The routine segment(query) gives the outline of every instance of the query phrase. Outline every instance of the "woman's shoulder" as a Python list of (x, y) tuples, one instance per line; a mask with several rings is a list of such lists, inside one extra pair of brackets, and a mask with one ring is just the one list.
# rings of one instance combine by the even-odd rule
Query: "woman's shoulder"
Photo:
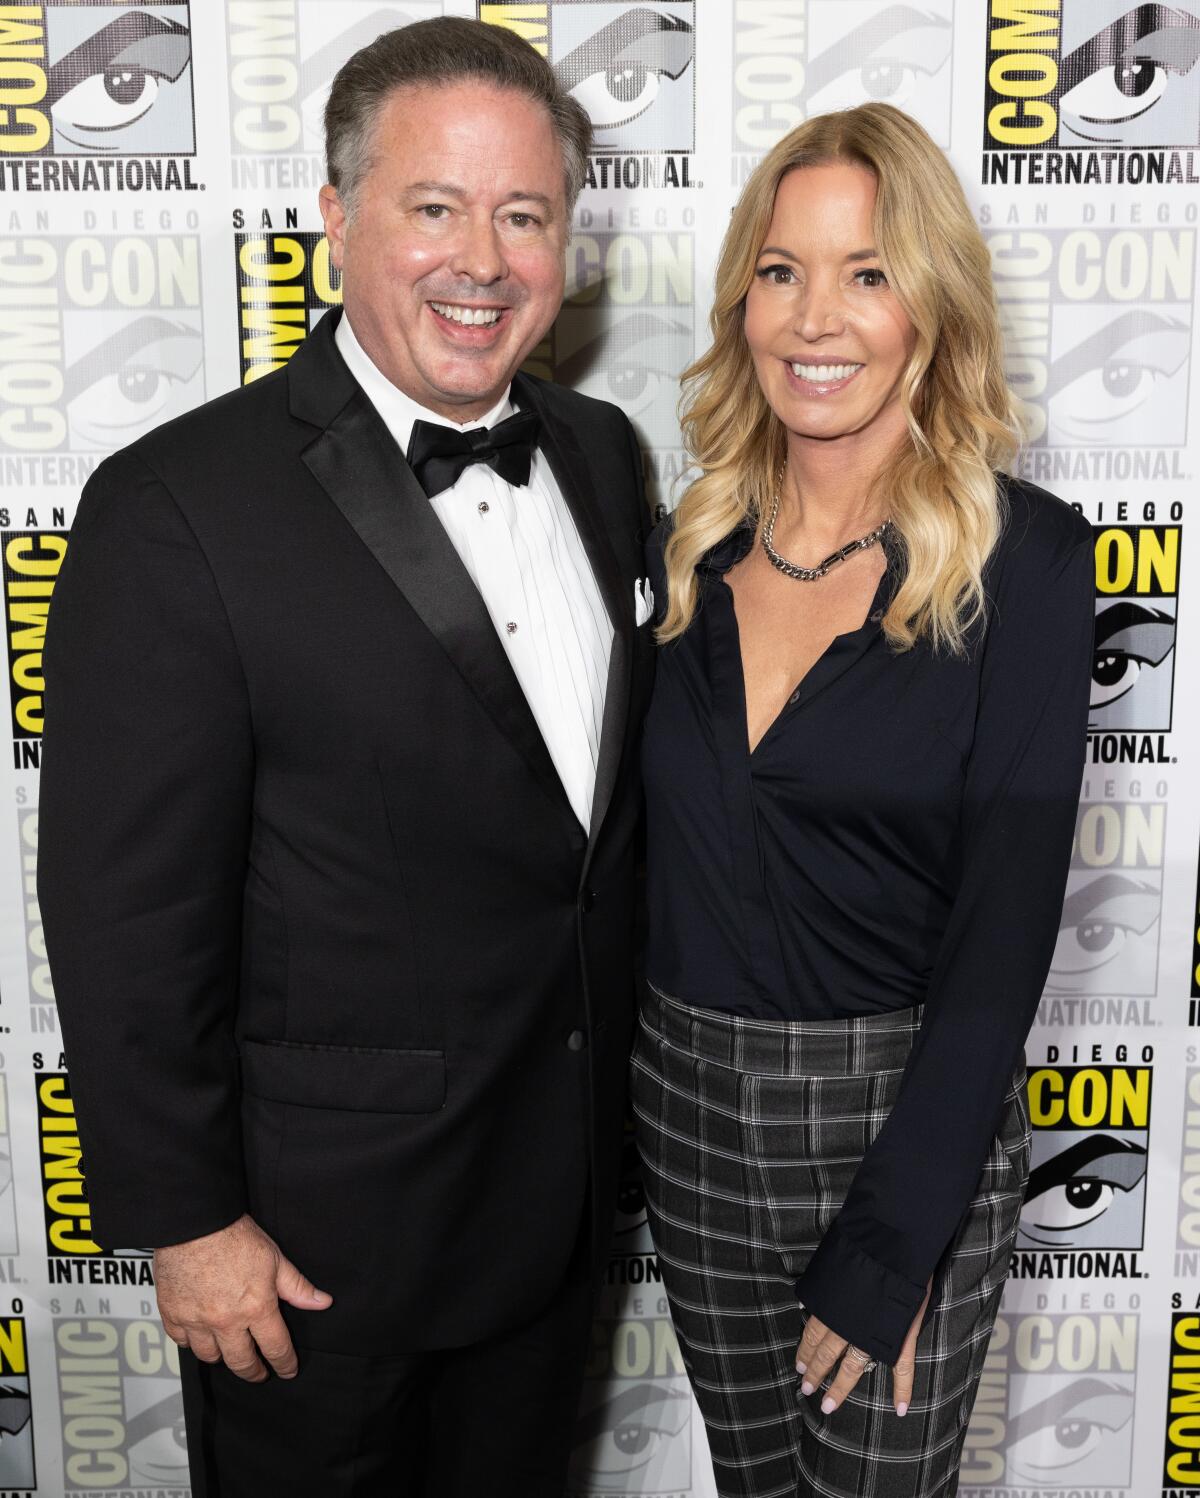
[(1034, 579), (1055, 571), (1076, 553), (1091, 547), (1092, 531), (1089, 522), (1073, 507), (1057, 496), (1029, 481), (1003, 474), (998, 480), (1003, 502), (1003, 527), (994, 554), (994, 566), (1009, 577)]

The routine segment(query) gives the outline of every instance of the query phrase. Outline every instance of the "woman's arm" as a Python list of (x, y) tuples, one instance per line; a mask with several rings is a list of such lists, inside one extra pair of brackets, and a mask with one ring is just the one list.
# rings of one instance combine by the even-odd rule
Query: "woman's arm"
[(800, 1299), (827, 1327), (877, 1358), (894, 1364), (935, 1270), (972, 1197), (1040, 998), (1056, 938), (1076, 816), (1085, 745), (1094, 609), (1093, 553), (1089, 528), (1063, 505), (1044, 499), (1030, 515), (1018, 490), (1003, 565), (983, 642), (977, 723), (963, 789), (961, 878), (926, 999), (923, 1025), (910, 1058), (897, 1102), (856, 1173), (849, 1195), (796, 1286)]

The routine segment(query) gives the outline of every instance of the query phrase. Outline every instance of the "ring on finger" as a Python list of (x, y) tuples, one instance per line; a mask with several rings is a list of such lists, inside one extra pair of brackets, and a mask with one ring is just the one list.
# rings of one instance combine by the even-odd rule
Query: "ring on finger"
[(868, 1373), (874, 1371), (877, 1366), (877, 1360), (873, 1358), (863, 1350), (853, 1345), (848, 1345), (845, 1354), (845, 1358), (853, 1363), (860, 1373)]

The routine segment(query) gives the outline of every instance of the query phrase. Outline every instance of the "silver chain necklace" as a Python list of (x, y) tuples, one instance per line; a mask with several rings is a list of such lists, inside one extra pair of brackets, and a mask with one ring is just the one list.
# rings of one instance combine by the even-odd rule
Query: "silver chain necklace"
[(761, 535), (762, 545), (768, 559), (773, 566), (790, 578), (803, 581), (815, 581), (826, 575), (831, 569), (858, 551), (867, 549), (881, 540), (892, 524), (890, 518), (885, 520), (871, 532), (846, 544), (823, 559), (816, 567), (808, 568), (792, 562), (780, 555), (773, 547), (773, 533), (778, 513), (781, 485), (776, 490), (768, 518)]

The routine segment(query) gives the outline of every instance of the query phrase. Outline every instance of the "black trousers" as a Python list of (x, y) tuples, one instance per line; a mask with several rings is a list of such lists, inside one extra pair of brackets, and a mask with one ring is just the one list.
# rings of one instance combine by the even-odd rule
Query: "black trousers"
[(180, 1358), (193, 1498), (481, 1498), (562, 1498), (582, 1380), (594, 1297), (591, 1279), (575, 1271), (531, 1324), (476, 1345), (455, 1349), (371, 1357), (299, 1350), (300, 1370), (296, 1378), (249, 1385), (220, 1365), (206, 1365), (185, 1351)]

